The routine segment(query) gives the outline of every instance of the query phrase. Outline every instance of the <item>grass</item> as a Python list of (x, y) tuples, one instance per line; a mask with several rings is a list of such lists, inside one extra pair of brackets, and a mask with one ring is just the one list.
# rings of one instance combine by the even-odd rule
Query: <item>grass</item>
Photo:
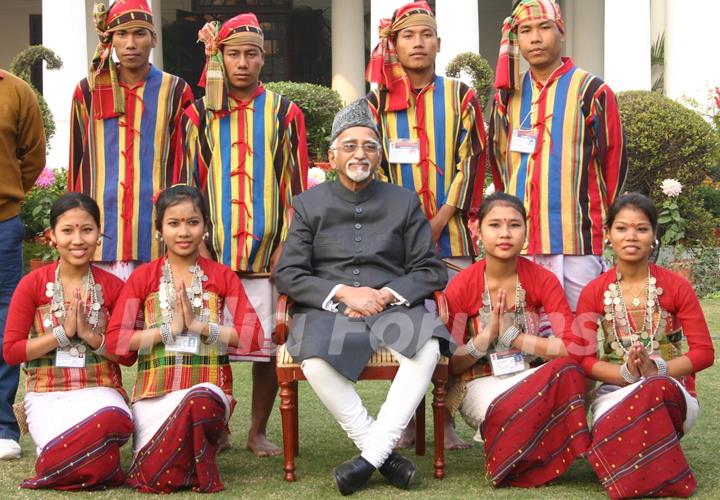
[[(296, 460), (298, 481), (290, 485), (283, 480), (282, 457), (257, 459), (243, 447), (249, 421), (250, 365), (246, 363), (233, 364), (235, 379), (235, 395), (239, 402), (231, 421), (234, 448), (219, 456), (219, 465), (226, 490), (212, 498), (276, 498), (281, 499), (338, 497), (331, 479), (331, 468), (356, 454), (356, 450), (306, 383), (300, 383), (300, 455)], [(585, 460), (577, 460), (568, 472), (552, 486), (529, 490), (512, 488), (492, 489), (484, 477), (482, 446), (476, 445), (468, 450), (447, 452), (446, 457), (446, 479), (438, 480), (433, 479), (432, 458), (431, 412), (428, 406), (428, 455), (416, 458), (413, 452), (405, 452), (419, 466), (418, 481), (411, 491), (405, 492), (389, 486), (379, 474), (375, 474), (366, 488), (355, 494), (353, 498), (374, 498), (385, 495), (401, 498), (451, 498), (491, 495), (495, 498), (526, 498), (565, 499), (608, 498)], [(708, 443), (715, 444), (720, 433), (720, 402), (713, 397), (720, 389), (720, 364), (715, 365), (699, 375), (698, 386), (702, 411), (696, 426), (681, 442), (699, 483), (695, 499), (717, 499), (720, 486), (715, 449)], [(29, 436), (23, 436), (21, 443), (24, 450), (23, 459), (0, 464), (0, 498), (54, 499), (59, 498), (148, 498), (127, 488), (93, 493), (70, 493), (22, 490), (17, 487), (22, 479), (32, 474), (35, 460), (33, 443)], [(390, 384), (383, 382), (360, 382), (357, 387), (370, 412), (376, 414)], [(703, 300), (703, 308), (714, 337), (716, 349), (720, 349), (717, 334), (720, 330), (720, 299)], [(279, 411), (276, 406), (269, 424), (269, 436), (277, 443), (281, 442)], [(471, 440), (474, 432), (458, 418), (458, 431), (467, 440)], [(135, 371), (129, 369), (124, 372), (126, 388), (131, 387)], [(122, 463), (126, 469), (130, 460), (130, 445), (125, 445)], [(173, 499), (196, 498), (197, 494), (182, 492), (174, 494)]]

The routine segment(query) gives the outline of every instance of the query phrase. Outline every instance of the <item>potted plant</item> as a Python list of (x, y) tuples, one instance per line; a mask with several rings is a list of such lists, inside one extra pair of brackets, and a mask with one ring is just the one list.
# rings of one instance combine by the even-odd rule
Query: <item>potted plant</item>
[(53, 204), (66, 190), (67, 175), (64, 169), (53, 170), (46, 167), (39, 176), (31, 190), (26, 194), (25, 199), (21, 205), (21, 216), (25, 226), (25, 236), (23, 244), (23, 252), (27, 270), (31, 270), (41, 266), (57, 257), (55, 250), (50, 245), (47, 235), (50, 225), (50, 210)]

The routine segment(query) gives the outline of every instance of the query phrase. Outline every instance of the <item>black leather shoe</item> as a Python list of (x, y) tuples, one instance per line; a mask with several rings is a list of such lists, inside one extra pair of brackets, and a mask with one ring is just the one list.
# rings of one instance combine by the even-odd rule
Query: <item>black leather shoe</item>
[(393, 451), (382, 466), (378, 469), (383, 476), (394, 486), (405, 490), (409, 488), (415, 475), (416, 470), (415, 464), (398, 453)]
[(344, 496), (350, 495), (365, 485), (375, 470), (375, 467), (362, 457), (359, 456), (338, 466), (333, 469), (333, 476), (335, 484), (340, 493)]

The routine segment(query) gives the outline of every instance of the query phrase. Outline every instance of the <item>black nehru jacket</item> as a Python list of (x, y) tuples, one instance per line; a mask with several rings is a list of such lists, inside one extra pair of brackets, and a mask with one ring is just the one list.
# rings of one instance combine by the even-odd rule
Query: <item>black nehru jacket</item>
[[(431, 296), (433, 291), (443, 289), (447, 281), (446, 265), (435, 255), (430, 226), (420, 209), (417, 196), (414, 192), (388, 183), (373, 181), (360, 192), (352, 192), (337, 181), (323, 183), (295, 197), (293, 205), (295, 213), (276, 273), (275, 283), (279, 292), (287, 295), (296, 302), (290, 335), (287, 344), (290, 353), (297, 362), (313, 357), (321, 357), (348, 379), (355, 381), (381, 342), (410, 358), (432, 337), (440, 338), (441, 352), (447, 356), (454, 348), (450, 334), (434, 313), (428, 313), (423, 301)], [(340, 312), (336, 313), (324, 310), (321, 305), (337, 284), (358, 287), (391, 288), (410, 304), (390, 306), (379, 314), (359, 319), (350, 319)]]

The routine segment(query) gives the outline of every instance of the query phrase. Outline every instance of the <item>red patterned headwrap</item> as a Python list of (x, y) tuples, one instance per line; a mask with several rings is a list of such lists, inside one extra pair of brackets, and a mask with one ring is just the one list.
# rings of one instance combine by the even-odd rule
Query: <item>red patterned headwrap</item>
[(223, 61), (220, 49), (222, 45), (239, 45), (250, 44), (258, 46), (260, 50), (264, 50), (264, 36), (256, 16), (251, 13), (245, 13), (231, 18), (222, 25), (217, 21), (208, 22), (198, 33), (198, 42), (202, 42), (205, 46), (206, 62), (198, 85), (204, 87), (206, 92), (206, 108), (215, 111), (222, 109), (226, 96), (226, 86)]
[(380, 19), (379, 42), (372, 52), (366, 71), (366, 81), (375, 82), (388, 91), (388, 96), (385, 107), (385, 111), (393, 111), (405, 109), (409, 106), (410, 97), (412, 92), (412, 86), (406, 73), (399, 61), (395, 44), (396, 34), (403, 29), (414, 26), (429, 26), (437, 32), (437, 24), (431, 9), (426, 1), (418, 1), (406, 5), (396, 10), (391, 19)]
[(93, 93), (93, 117), (101, 119), (114, 117), (124, 113), (124, 96), (118, 82), (117, 72), (112, 60), (112, 35), (114, 31), (144, 28), (156, 34), (151, 11), (146, 0), (117, 0), (108, 8), (101, 2), (94, 6), (93, 17), (95, 26), (99, 39), (89, 70), (88, 79), (90, 89)]
[(499, 57), (496, 68), (495, 87), (498, 89), (515, 90), (520, 88), (519, 73), (519, 64), (520, 52), (518, 44), (517, 29), (522, 22), (540, 20), (550, 20), (555, 22), (560, 32), (564, 34), (564, 25), (559, 5), (553, 0), (521, 0), (516, 6), (511, 15), (504, 20), (500, 45)]

